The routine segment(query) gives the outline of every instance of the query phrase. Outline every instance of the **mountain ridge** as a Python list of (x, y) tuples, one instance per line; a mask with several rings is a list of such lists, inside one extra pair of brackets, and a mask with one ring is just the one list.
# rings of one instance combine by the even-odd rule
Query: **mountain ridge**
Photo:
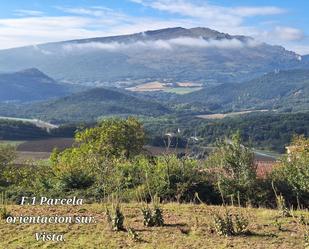
[(75, 40), (44, 44), (0, 51), (0, 71), (16, 71), (24, 69), (25, 65), (37, 68), (59, 81), (95, 86), (121, 87), (151, 81), (160, 81), (167, 80), (171, 82), (191, 81), (209, 85), (246, 81), (277, 69), (284, 69), (308, 67), (308, 64), (301, 61), (299, 55), (280, 46), (275, 46), (264, 43), (256, 43), (252, 38), (244, 36), (233, 36), (206, 28), (197, 28), (187, 29), (178, 27), (165, 29), (148, 31), (122, 36), (101, 37)]

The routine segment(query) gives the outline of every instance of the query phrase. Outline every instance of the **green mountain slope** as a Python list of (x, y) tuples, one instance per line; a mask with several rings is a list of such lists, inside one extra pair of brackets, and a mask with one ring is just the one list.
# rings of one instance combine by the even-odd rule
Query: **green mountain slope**
[(0, 74), (0, 102), (20, 102), (41, 100), (45, 100), (51, 98), (63, 96), (69, 93), (68, 88), (63, 85), (59, 84), (51, 78), (43, 73), (36, 69), (28, 69), (20, 72)]
[(193, 103), (201, 103), (205, 105), (217, 105), (217, 109), (225, 110), (230, 109), (238, 110), (245, 109), (278, 109), (283, 110), (283, 109), (296, 111), (309, 109), (309, 70), (289, 70), (287, 71), (278, 71), (271, 73), (250, 81), (239, 84), (224, 84), (219, 86), (207, 88), (183, 96), (177, 101)]
[(127, 92), (113, 89), (97, 88), (88, 91), (74, 94), (70, 96), (61, 98), (54, 100), (24, 105), (0, 105), (0, 115), (5, 116), (13, 116), (38, 118), (42, 120), (47, 120), (55, 123), (78, 122), (91, 122), (96, 121), (99, 117), (103, 116), (118, 115), (116, 116), (138, 115), (155, 116), (170, 113), (170, 110), (158, 103), (138, 98), (126, 93)]

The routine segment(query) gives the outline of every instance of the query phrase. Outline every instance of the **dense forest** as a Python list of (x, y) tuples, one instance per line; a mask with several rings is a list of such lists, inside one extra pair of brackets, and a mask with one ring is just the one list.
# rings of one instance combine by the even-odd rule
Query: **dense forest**
[[(219, 139), (230, 136), (230, 135), (239, 130), (244, 141), (248, 145), (258, 148), (274, 150), (280, 152), (284, 152), (286, 146), (291, 140), (293, 135), (302, 134), (308, 136), (309, 132), (309, 113), (294, 113), (296, 114), (286, 113), (284, 114), (271, 112), (269, 113), (252, 113), (241, 116), (229, 117), (223, 119), (211, 120), (206, 120), (186, 115), (188, 116), (169, 117), (154, 119), (144, 119), (145, 128), (150, 137), (150, 143), (155, 144), (153, 145), (163, 144), (162, 139), (165, 133), (172, 132), (176, 134), (179, 128), (180, 132), (176, 135), (180, 138), (185, 139), (195, 136), (199, 139), (196, 143), (203, 146), (213, 145)], [(179, 143), (180, 145), (184, 143)]]
[[(173, 133), (178, 140), (177, 146), (181, 147), (185, 147), (189, 139), (194, 136), (198, 139), (195, 143), (198, 146), (211, 146), (215, 144), (217, 140), (227, 137), (239, 130), (245, 144), (261, 149), (273, 150), (281, 153), (285, 151), (285, 146), (291, 142), (293, 135), (303, 135), (308, 136), (309, 132), (309, 113), (284, 113), (267, 112), (265, 113), (253, 113), (240, 116), (231, 117), (227, 117), (223, 119), (210, 120), (204, 119), (189, 115), (166, 115), (155, 118), (151, 118), (144, 116), (140, 116), (140, 120), (144, 125), (148, 145), (165, 146), (164, 138), (166, 133)], [(79, 123), (63, 125), (58, 128), (48, 131), (32, 124), (19, 121), (14, 121), (0, 120), (0, 138), (6, 140), (26, 140), (59, 137), (73, 137), (76, 130), (80, 130), (84, 127), (92, 127), (95, 123)]]

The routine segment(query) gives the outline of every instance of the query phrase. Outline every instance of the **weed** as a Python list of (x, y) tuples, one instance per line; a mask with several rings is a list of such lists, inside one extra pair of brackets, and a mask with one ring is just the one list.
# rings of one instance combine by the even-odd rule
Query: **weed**
[(11, 213), (8, 211), (6, 207), (1, 207), (0, 210), (0, 215), (1, 219), (5, 219), (4, 220), (11, 216)]
[(154, 223), (154, 226), (162, 226), (164, 225), (163, 212), (161, 208), (157, 206), (157, 207), (154, 208), (153, 214), (152, 218)]
[(273, 182), (272, 183), (272, 187), (274, 191), (276, 199), (277, 208), (279, 211), (279, 215), (282, 217), (291, 217), (291, 214), (289, 210), (286, 205), (286, 203), (284, 197), (283, 198), (282, 194), (278, 195)]
[(230, 236), (237, 235), (244, 233), (246, 231), (249, 224), (249, 220), (240, 213), (233, 214), (231, 213), (226, 209), (225, 213), (223, 215), (217, 214), (214, 215), (214, 227), (218, 235)]
[(279, 230), (277, 231), (282, 231), (283, 230), (282, 227), (282, 221), (280, 221), (280, 220), (276, 218), (274, 222), (274, 226)]
[(299, 223), (302, 225), (307, 226), (308, 224), (308, 222), (306, 220), (304, 215), (302, 213), (299, 218)]
[(249, 224), (249, 222), (247, 218), (242, 215), (243, 214), (237, 213), (239, 214), (235, 214), (235, 227), (236, 233), (241, 234), (239, 233), (244, 233), (246, 231)]
[(153, 222), (152, 213), (150, 208), (148, 207), (144, 207), (141, 209), (143, 216), (143, 222), (144, 226), (149, 227), (153, 226), (154, 225)]
[(112, 197), (112, 201), (111, 210), (107, 207), (106, 208), (106, 214), (107, 220), (110, 225), (112, 230), (114, 231), (118, 231), (125, 230), (124, 225), (124, 216), (121, 210), (121, 208), (117, 198)]
[(152, 210), (148, 205), (141, 208), (141, 209), (143, 216), (143, 224), (148, 227), (157, 226), (159, 227), (164, 225), (163, 211), (159, 206), (160, 201), (158, 197), (154, 196), (156, 197), (152, 198)]
[(305, 249), (309, 249), (309, 231), (306, 231), (306, 232), (304, 236), (304, 241)]
[(0, 197), (0, 218), (2, 219), (6, 219), (11, 216), (11, 213), (8, 211), (7, 206), (6, 196), (5, 193), (2, 193)]
[(128, 234), (132, 241), (137, 242), (141, 241), (141, 240), (138, 233), (132, 228), (128, 228)]

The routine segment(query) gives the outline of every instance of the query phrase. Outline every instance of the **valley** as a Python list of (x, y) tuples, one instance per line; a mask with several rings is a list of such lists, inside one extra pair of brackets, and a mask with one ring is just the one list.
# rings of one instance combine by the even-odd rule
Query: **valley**
[[(91, 215), (97, 223), (81, 226), (77, 224), (48, 224), (49, 229), (64, 235), (68, 243), (34, 241), (33, 234), (46, 228), (47, 224), (18, 225), (18, 233), (12, 234), (14, 223), (0, 226), (1, 237), (0, 246), (7, 248), (27, 248), (31, 246), (51, 248), (71, 248), (92, 246), (96, 248), (187, 248), (301, 248), (309, 243), (309, 218), (307, 210), (309, 203), (308, 169), (309, 103), (309, 57), (300, 55), (283, 47), (258, 41), (249, 36), (232, 35), (207, 28), (186, 28), (176, 27), (117, 36), (78, 39), (0, 50), (0, 150), (0, 208), (0, 225), (21, 213), (48, 215), (70, 214), (74, 217)], [(67, 199), (83, 198), (86, 204), (81, 207), (46, 207), (26, 206), (24, 210), (18, 205), (24, 196)]]

